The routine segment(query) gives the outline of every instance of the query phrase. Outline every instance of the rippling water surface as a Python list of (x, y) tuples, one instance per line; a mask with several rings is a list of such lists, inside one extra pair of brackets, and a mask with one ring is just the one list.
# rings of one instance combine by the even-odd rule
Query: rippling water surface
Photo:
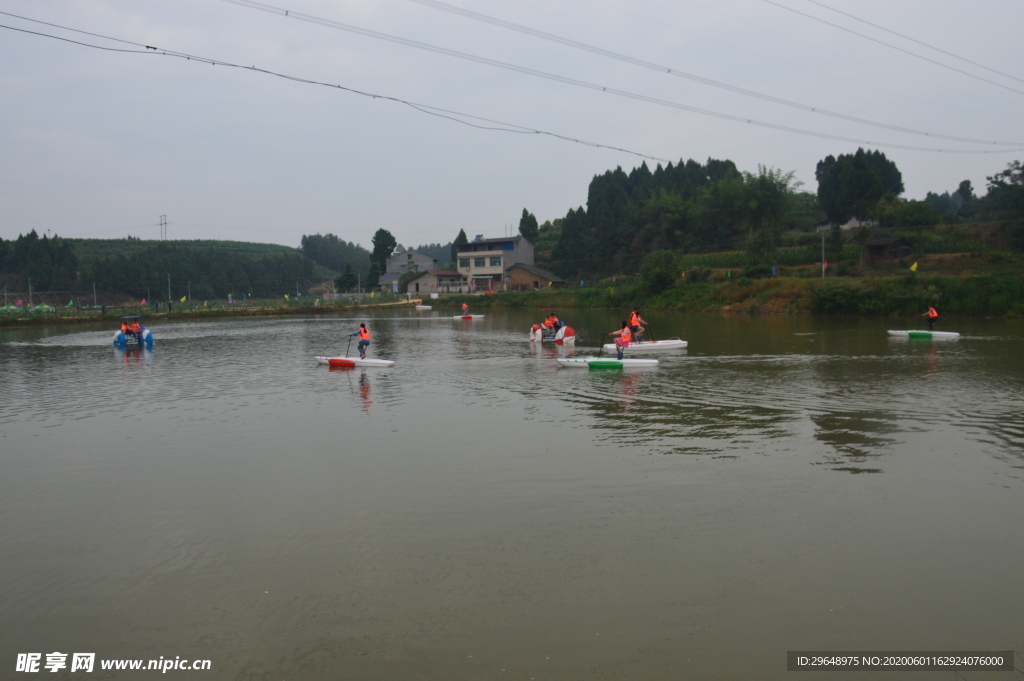
[[(468, 323), (441, 312), (377, 312), (369, 317), (277, 318), (154, 324), (155, 349), (125, 352), (110, 347), (112, 329), (71, 327), (0, 331), (0, 594), (4, 665), (23, 652), (95, 652), (98, 657), (211, 659), (210, 679), (526, 679), (785, 678), (786, 650), (951, 650), (1024, 648), (1024, 548), (1019, 538), (1024, 519), (1024, 325), (1008, 321), (943, 320), (964, 335), (949, 343), (890, 340), (884, 331), (917, 321), (650, 315), (654, 337), (685, 337), (689, 350), (661, 355), (660, 367), (613, 372), (558, 368), (555, 357), (592, 354), (619, 322), (611, 312), (561, 312), (580, 332), (579, 348), (534, 347), (525, 338), (537, 312), (498, 312)], [(370, 356), (396, 360), (392, 369), (332, 369), (315, 364), (314, 355), (344, 354), (360, 321), (368, 321), (373, 335)], [(130, 678), (99, 669), (95, 678)]]

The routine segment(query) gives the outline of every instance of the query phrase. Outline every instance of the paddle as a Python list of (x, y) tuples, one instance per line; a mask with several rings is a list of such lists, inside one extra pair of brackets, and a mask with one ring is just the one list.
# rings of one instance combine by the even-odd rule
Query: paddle
[(351, 344), (352, 337), (350, 334), (348, 345), (347, 345), (345, 357), (347, 358), (348, 357)]

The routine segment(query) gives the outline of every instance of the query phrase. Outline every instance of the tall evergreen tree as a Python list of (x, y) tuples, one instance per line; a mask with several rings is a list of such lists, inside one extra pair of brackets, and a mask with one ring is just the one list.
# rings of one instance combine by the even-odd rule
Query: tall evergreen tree
[(387, 260), (392, 254), (398, 244), (394, 236), (387, 229), (379, 228), (372, 238), (373, 249), (370, 256), (371, 264), (377, 264), (379, 268), (378, 273), (378, 279), (380, 274), (386, 271)]
[(468, 243), (468, 239), (465, 233), (464, 229), (460, 229), (459, 233), (453, 242), (451, 248), (451, 258), (452, 262), (457, 262), (457, 257), (458, 247), (467, 243)]
[(531, 244), (535, 243), (539, 230), (538, 223), (536, 217), (524, 208), (519, 224), (519, 233)]

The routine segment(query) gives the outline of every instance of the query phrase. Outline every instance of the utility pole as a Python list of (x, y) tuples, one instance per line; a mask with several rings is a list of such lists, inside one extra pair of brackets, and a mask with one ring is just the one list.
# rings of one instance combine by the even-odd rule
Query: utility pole
[(29, 296), (29, 307), (33, 306), (32, 305), (32, 287), (31, 278), (28, 278)]
[(96, 286), (94, 281), (93, 285), (94, 299), (94, 309), (97, 305)]
[(168, 278), (168, 293), (167, 300), (171, 302), (171, 282), (170, 275), (168, 272), (167, 276)]
[(826, 277), (825, 276), (825, 266), (826, 268), (825, 261), (825, 234), (822, 230), (822, 245), (821, 249), (822, 255), (822, 278)]
[(361, 273), (357, 272), (357, 293), (361, 293)]
[(187, 299), (189, 303), (191, 303), (190, 286), (190, 280), (188, 280), (187, 285)]
[(167, 224), (166, 215), (161, 215), (159, 224), (160, 228), (160, 236), (161, 240), (166, 240), (167, 236)]

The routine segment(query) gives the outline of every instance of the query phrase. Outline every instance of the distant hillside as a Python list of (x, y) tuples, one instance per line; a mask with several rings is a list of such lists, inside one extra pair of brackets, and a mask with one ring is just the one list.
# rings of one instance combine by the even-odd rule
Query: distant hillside
[[(302, 253), (299, 249), (277, 244), (214, 240), (144, 240), (135, 238), (123, 239), (85, 239), (67, 238), (62, 240), (73, 247), (80, 266), (90, 267), (98, 258), (120, 256), (127, 258), (140, 254), (157, 245), (195, 249), (254, 258)], [(329, 268), (323, 267), (316, 275), (326, 277), (334, 275)]]

